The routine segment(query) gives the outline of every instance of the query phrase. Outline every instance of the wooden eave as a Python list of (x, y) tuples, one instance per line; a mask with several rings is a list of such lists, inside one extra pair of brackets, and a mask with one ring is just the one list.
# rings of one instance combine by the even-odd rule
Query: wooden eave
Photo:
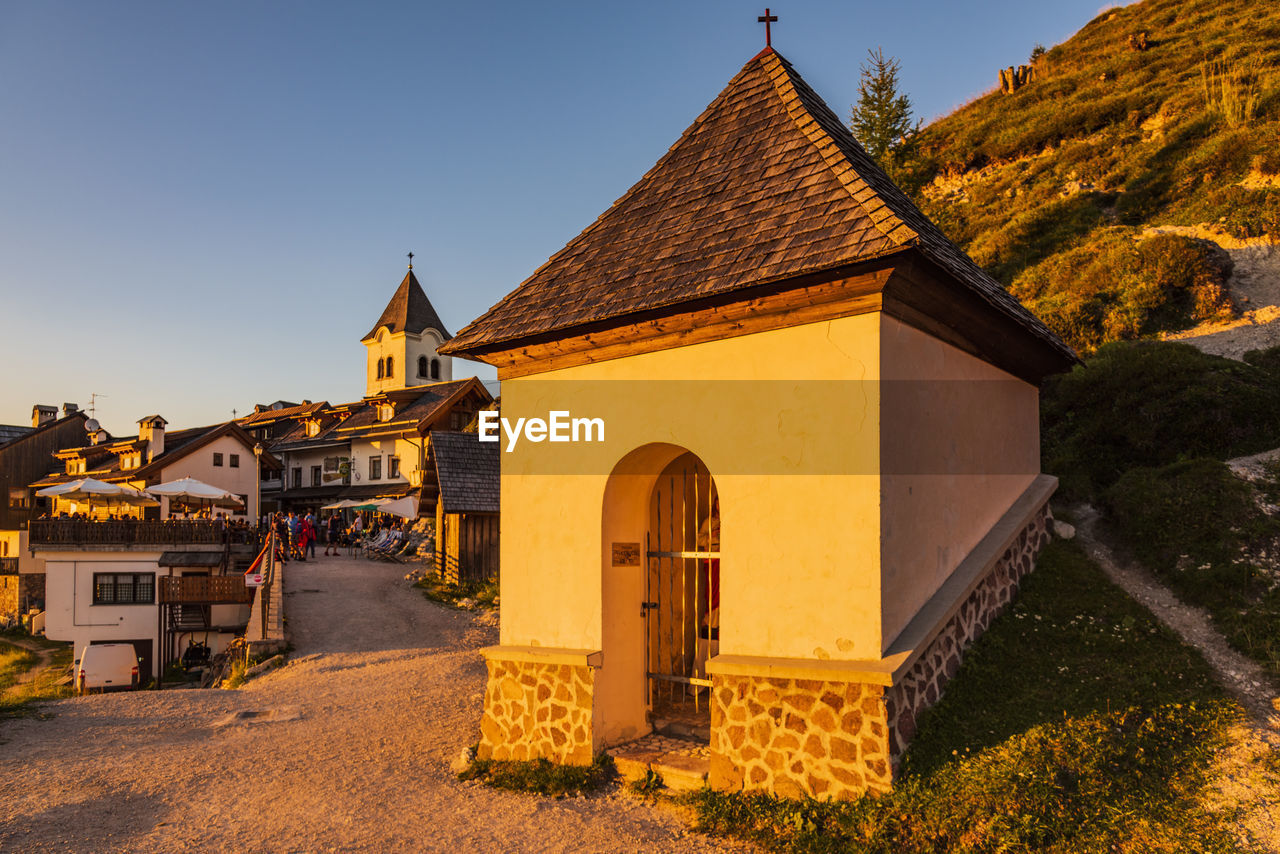
[(961, 286), (935, 262), (917, 250), (905, 252), (882, 294), (883, 310), (886, 314), (987, 362), (1037, 387), (1047, 376), (1065, 371), (1079, 363), (1079, 359), (1065, 345), (1054, 346), (1008, 314), (997, 310), (970, 289)]
[(469, 351), (468, 356), (495, 366), (501, 380), (727, 338), (881, 311), (1037, 386), (1046, 375), (1069, 369), (1074, 361), (958, 283), (914, 247), (868, 263), (800, 277), (679, 306), (677, 311), (628, 318), (631, 322), (600, 325), (560, 337), (549, 336)]
[(468, 396), (475, 395), (480, 403), (492, 402), (493, 398), (481, 382), (473, 376), (453, 394), (418, 422), (417, 427), (418, 434), (425, 434), (429, 432), (432, 426), (454, 407)]
[(879, 296), (893, 269), (892, 258), (880, 259), (771, 283), (612, 320), (555, 333), (468, 351), (466, 356), (496, 366), (500, 380), (639, 354), (881, 310)]

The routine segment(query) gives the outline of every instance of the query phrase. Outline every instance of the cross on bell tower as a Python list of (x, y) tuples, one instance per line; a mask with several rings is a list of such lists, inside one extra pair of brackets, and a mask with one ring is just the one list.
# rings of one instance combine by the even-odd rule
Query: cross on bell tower
[(766, 47), (771, 47), (771, 22), (778, 22), (778, 16), (770, 14), (770, 9), (767, 7), (764, 15), (757, 18), (758, 22), (765, 23), (766, 27)]

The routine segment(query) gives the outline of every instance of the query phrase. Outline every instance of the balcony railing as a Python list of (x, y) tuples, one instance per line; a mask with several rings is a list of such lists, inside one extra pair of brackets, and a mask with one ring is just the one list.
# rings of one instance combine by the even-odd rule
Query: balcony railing
[(41, 519), (30, 521), (28, 542), (32, 546), (101, 546), (156, 545), (165, 546), (198, 545), (251, 544), (256, 543), (256, 533), (253, 529), (211, 520), (119, 520), (101, 521), (58, 519)]
[(11, 574), (18, 574), (18, 557), (4, 557), (0, 559), (0, 575)]
[(163, 577), (159, 579), (159, 601), (163, 604), (250, 604), (253, 598), (253, 589), (246, 586), (242, 575), (237, 574), (228, 576), (207, 576)]

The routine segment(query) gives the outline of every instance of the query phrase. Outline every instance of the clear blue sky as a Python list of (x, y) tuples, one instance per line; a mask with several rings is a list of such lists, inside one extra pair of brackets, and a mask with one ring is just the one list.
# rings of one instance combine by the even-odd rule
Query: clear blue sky
[[(0, 423), (29, 423), (31, 404), (99, 401), (98, 418), (116, 436), (136, 432), (136, 418), (158, 411), (176, 428), (215, 423), (274, 399), (349, 401), (363, 394), (364, 352), (360, 342), (403, 276), (406, 252), (443, 320), (454, 332), (495, 303), (631, 187), (763, 44), (762, 4), (724, 0), (617, 2), (125, 2), (0, 2)], [(1069, 36), (1102, 9), (1102, 0), (838, 2), (834, 0), (773, 0), (775, 45), (839, 115), (847, 115), (867, 50), (878, 46), (901, 60), (903, 87), (926, 122), (994, 86), (998, 67), (1024, 62), (1037, 41), (1051, 47)], [(457, 362), (454, 375), (494, 376), (484, 365)]]

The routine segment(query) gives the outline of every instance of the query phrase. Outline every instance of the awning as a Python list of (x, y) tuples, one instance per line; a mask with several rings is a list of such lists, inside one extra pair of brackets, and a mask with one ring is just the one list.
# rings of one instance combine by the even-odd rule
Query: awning
[(371, 484), (367, 485), (351, 486), (342, 491), (337, 497), (345, 499), (401, 498), (410, 493), (413, 488), (407, 482), (403, 483)]
[(223, 553), (219, 551), (173, 551), (162, 553), (157, 562), (160, 567), (210, 567), (221, 566), (223, 559)]

